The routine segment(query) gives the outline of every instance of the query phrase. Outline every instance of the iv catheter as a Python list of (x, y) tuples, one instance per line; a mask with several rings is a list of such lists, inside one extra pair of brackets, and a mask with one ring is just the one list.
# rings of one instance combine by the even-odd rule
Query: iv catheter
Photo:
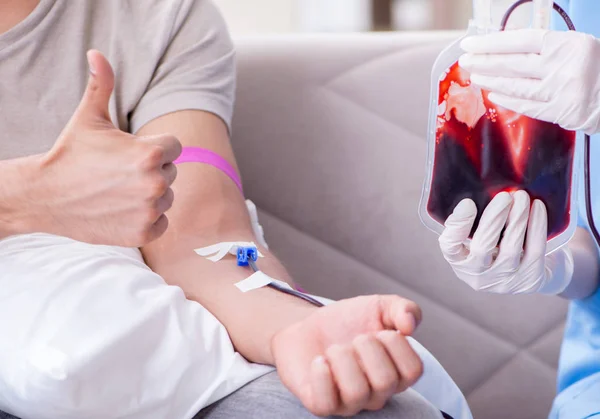
[[(526, 3), (534, 1), (534, 27), (538, 29), (547, 29), (550, 25), (550, 7), (559, 13), (567, 25), (568, 29), (574, 31), (576, 30), (575, 26), (565, 10), (551, 0), (519, 0), (508, 9), (502, 20), (500, 30), (505, 31), (509, 19), (513, 12), (520, 6)], [(585, 201), (586, 213), (590, 230), (598, 246), (600, 246), (600, 234), (596, 226), (593, 215), (591, 197), (591, 160), (590, 156), (591, 138), (587, 133), (584, 138), (584, 167)]]
[[(254, 247), (239, 247), (237, 251), (237, 262), (238, 266), (250, 266), (250, 267), (254, 273), (260, 272), (256, 264), (258, 257), (258, 250)], [(291, 288), (291, 287), (274, 282), (270, 282), (267, 286), (278, 291), (304, 300), (318, 307), (323, 307), (324, 304), (312, 297)]]

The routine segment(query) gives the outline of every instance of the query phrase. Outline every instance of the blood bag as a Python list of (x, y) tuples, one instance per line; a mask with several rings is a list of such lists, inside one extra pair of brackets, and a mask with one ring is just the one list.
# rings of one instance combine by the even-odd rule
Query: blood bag
[[(427, 171), (420, 207), (420, 215), (424, 225), (440, 235), (444, 228), (443, 224), (461, 200), (468, 198), (475, 202), (479, 211), (470, 236), (476, 231), (482, 213), (495, 195), (503, 191), (525, 190), (533, 200), (538, 199), (545, 204), (548, 215), (548, 253), (565, 244), (573, 235), (577, 225), (576, 196), (577, 168), (580, 163), (576, 133), (562, 128), (557, 125), (532, 119), (500, 107), (489, 101), (487, 92), (471, 84), (469, 73), (457, 65), (462, 52), (459, 39), (440, 54), (433, 67), (428, 136)], [(492, 30), (490, 17), (479, 7), (484, 16), (478, 16), (471, 22), (467, 36)]]

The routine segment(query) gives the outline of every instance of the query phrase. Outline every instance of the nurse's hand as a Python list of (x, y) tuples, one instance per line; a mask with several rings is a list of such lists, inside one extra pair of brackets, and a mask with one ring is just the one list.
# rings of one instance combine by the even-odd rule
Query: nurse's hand
[(581, 130), (591, 135), (600, 132), (600, 40), (590, 35), (576, 32), (560, 32), (528, 29), (516, 30), (466, 38), (461, 45), (466, 52), (459, 60), (460, 66), (471, 73), (471, 83), (491, 92), (489, 96), (490, 101), (500, 106), (532, 118), (558, 124), (567, 130)]
[(312, 315), (284, 329), (273, 338), (271, 349), (277, 369), (282, 381), (291, 392), (296, 395), (310, 412), (318, 416), (353, 416), (364, 410), (380, 410), (394, 394), (404, 391), (418, 380), (423, 372), (423, 363), (405, 336), (411, 336), (421, 319), (421, 310), (417, 304), (396, 296), (364, 296), (337, 302), (316, 310)]
[[(545, 205), (537, 199), (531, 206), (527, 192), (519, 191), (513, 195), (503, 192), (497, 195), (485, 210), (469, 247), (466, 243), (477, 214), (477, 209), (473, 201), (467, 199), (460, 202), (446, 222), (445, 230), (438, 240), (442, 252), (457, 276), (475, 290), (501, 294), (516, 294), (539, 293), (556, 295), (562, 293), (572, 280), (574, 266), (571, 252), (567, 245), (546, 256), (547, 230), (547, 215)], [(499, 239), (504, 228), (506, 228), (501, 242), (498, 248)]]

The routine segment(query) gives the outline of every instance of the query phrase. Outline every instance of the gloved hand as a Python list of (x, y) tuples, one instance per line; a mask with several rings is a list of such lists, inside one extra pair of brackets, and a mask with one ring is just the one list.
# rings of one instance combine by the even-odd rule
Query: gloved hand
[(560, 32), (528, 29), (516, 30), (466, 38), (461, 45), (466, 52), (459, 60), (459, 65), (471, 73), (472, 83), (491, 92), (489, 100), (500, 106), (535, 119), (555, 123), (568, 130), (581, 130), (591, 135), (600, 132), (600, 40), (590, 35), (576, 32)]
[[(547, 230), (547, 215), (545, 205), (537, 199), (531, 206), (527, 192), (519, 191), (512, 195), (503, 191), (495, 197), (484, 211), (479, 225), (470, 244), (470, 249), (465, 245), (477, 214), (477, 208), (472, 200), (462, 200), (446, 222), (445, 230), (439, 239), (440, 248), (445, 258), (460, 279), (476, 290), (500, 294), (514, 294), (539, 293), (556, 295), (562, 293), (567, 287), (572, 279), (574, 266), (572, 255), (567, 245), (546, 256)], [(497, 245), (505, 225), (504, 235), (498, 249)]]

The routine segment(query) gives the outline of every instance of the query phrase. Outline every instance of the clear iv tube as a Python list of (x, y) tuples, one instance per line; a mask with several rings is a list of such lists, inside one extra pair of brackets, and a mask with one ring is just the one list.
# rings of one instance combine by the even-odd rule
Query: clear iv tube
[(492, 0), (473, 0), (473, 13), (475, 24), (477, 28), (480, 32), (487, 33), (491, 29), (492, 25)]
[(553, 10), (554, 2), (553, 0), (534, 0), (533, 5), (534, 9), (532, 27), (535, 29), (549, 29), (551, 22), (551, 15)]

